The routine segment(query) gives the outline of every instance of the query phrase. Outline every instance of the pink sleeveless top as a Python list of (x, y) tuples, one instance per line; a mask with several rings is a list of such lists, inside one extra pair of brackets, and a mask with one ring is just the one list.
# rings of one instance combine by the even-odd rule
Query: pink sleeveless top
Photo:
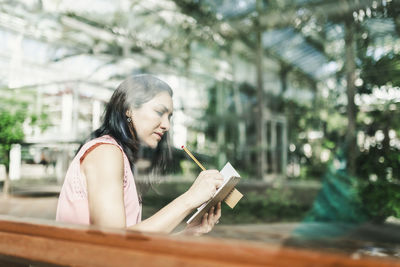
[(123, 183), (124, 191), (124, 202), (126, 218), (126, 226), (131, 226), (140, 222), (141, 220), (142, 207), (139, 201), (135, 183), (128, 159), (120, 145), (109, 135), (105, 135), (92, 140), (83, 145), (71, 163), (67, 171), (65, 179), (59, 197), (56, 216), (56, 221), (59, 221), (78, 224), (90, 224), (90, 219), (86, 181), (85, 177), (82, 177), (80, 170), (80, 165), (85, 156), (96, 147), (101, 144), (112, 144), (117, 146), (123, 154), (124, 162), (124, 179)]

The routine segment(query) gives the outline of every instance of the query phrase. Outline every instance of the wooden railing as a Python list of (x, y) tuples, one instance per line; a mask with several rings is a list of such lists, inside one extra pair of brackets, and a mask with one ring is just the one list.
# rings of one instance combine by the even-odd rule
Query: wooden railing
[(40, 266), (133, 266), (251, 266), (257, 265), (278, 267), (283, 266), (360, 266), (367, 267), (400, 266), (399, 262), (374, 259), (352, 259), (344, 255), (331, 254), (319, 252), (276, 247), (262, 244), (234, 240), (216, 239), (207, 237), (195, 238), (150, 234), (146, 234), (138, 232), (110, 229), (101, 229), (94, 227), (63, 225), (46, 221), (33, 220), (29, 222), (6, 216), (0, 216), (0, 266), (29, 266), (29, 264)]

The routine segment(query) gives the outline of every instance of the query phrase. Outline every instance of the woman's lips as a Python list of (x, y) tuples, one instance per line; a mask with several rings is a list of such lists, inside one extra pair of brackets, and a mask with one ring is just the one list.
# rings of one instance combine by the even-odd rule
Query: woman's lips
[(163, 135), (164, 134), (156, 133), (155, 133), (157, 137), (158, 135), (159, 139), (160, 141), (161, 139)]

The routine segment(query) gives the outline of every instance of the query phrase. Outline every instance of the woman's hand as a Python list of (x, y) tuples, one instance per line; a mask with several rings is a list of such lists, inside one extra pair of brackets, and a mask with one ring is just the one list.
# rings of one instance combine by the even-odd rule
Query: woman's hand
[(216, 191), (222, 184), (224, 179), (220, 172), (216, 170), (207, 170), (201, 172), (195, 181), (186, 193), (188, 199), (191, 204), (192, 208), (198, 207), (213, 197)]
[(181, 233), (181, 234), (188, 235), (200, 236), (201, 235), (210, 232), (213, 228), (218, 222), (221, 216), (221, 202), (219, 202), (216, 209), (213, 206), (208, 213), (204, 214), (201, 223), (192, 223), (187, 226)]

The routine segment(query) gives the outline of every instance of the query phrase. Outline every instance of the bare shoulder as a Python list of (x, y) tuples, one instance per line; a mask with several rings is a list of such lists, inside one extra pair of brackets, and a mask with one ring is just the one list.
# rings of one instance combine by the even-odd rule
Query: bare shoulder
[(123, 171), (123, 155), (121, 150), (116, 145), (110, 144), (101, 144), (88, 153), (81, 164), (84, 172), (107, 173), (114, 173), (118, 172)]

